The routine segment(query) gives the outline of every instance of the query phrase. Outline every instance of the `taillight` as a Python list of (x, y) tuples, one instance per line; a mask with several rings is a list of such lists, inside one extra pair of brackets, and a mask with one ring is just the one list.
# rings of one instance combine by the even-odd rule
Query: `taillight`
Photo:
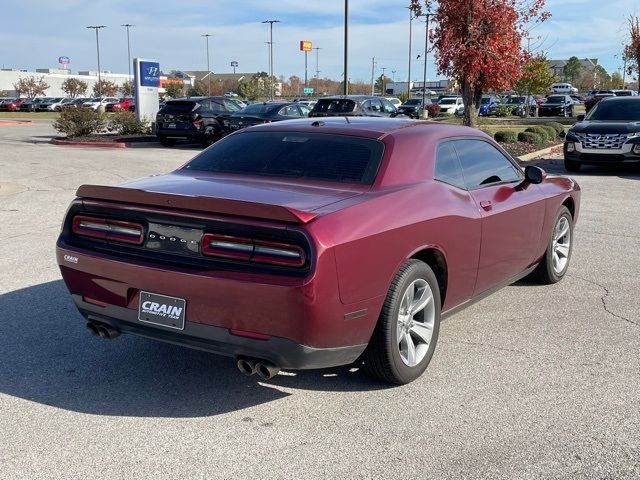
[(205, 234), (203, 238), (202, 247), (202, 253), (205, 255), (231, 259), (250, 261), (258, 263), (280, 265), (295, 267), (302, 267), (305, 263), (306, 257), (303, 249), (297, 245), (253, 239), (217, 234)]
[(143, 227), (141, 224), (110, 219), (106, 218), (83, 216), (79, 215), (74, 217), (72, 223), (72, 232), (78, 235), (135, 244), (141, 244), (143, 241)]

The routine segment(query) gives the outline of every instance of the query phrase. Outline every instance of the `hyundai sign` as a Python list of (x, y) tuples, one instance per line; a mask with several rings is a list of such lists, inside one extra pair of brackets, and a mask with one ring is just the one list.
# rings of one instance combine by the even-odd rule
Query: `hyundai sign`
[(140, 78), (140, 85), (146, 87), (154, 87), (158, 88), (160, 85), (160, 68), (158, 62), (141, 61), (139, 62)]
[(62, 65), (68, 65), (70, 62), (70, 58), (66, 56), (60, 56), (58, 59), (58, 63), (60, 63)]
[(159, 108), (159, 102), (158, 89), (160, 86), (160, 65), (156, 60), (135, 58), (134, 61), (134, 70), (135, 76), (134, 80), (135, 102), (135, 107), (136, 117), (141, 121), (145, 120), (149, 122), (154, 122)]

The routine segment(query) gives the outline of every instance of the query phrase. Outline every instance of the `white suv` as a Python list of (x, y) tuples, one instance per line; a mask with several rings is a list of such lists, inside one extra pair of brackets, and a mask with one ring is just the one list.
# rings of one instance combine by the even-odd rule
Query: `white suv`
[(83, 102), (83, 107), (89, 107), (96, 110), (101, 106), (105, 108), (107, 104), (112, 103), (116, 103), (120, 100), (115, 97), (95, 97), (84, 103)]
[(464, 114), (464, 103), (462, 97), (444, 97), (439, 101), (440, 109), (440, 113), (444, 114), (453, 115), (460, 115)]

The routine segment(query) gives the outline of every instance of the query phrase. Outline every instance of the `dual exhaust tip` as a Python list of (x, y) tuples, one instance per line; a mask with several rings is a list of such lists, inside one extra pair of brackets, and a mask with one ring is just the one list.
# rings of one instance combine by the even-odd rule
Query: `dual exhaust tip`
[(101, 338), (109, 340), (113, 339), (119, 336), (120, 332), (114, 329), (109, 326), (92, 322), (87, 322), (86, 326), (90, 333), (95, 336), (99, 336)]
[(280, 370), (280, 368), (270, 362), (247, 358), (240, 358), (237, 362), (237, 366), (241, 373), (250, 376), (254, 374), (258, 374), (262, 378), (266, 380), (270, 379), (277, 375)]

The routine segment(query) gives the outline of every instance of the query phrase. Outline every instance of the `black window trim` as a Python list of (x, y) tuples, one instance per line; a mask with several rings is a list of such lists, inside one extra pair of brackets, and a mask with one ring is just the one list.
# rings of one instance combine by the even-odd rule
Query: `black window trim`
[[(524, 173), (522, 168), (500, 145), (485, 138), (473, 136), (456, 136), (454, 137), (449, 137), (439, 140), (436, 146), (433, 165), (434, 167), (434, 180), (451, 185), (451, 184), (435, 178), (435, 154), (437, 154), (437, 149), (440, 143), (458, 140), (472, 140), (481, 141), (486, 143), (497, 149), (514, 168), (519, 177), (517, 180), (496, 182), (480, 185), (474, 188), (470, 188), (467, 186), (464, 190), (452, 184), (452, 186), (469, 192), (500, 185), (519, 184), (525, 179)], [(453, 148), (460, 163), (462, 174), (466, 184), (466, 180), (459, 155), (454, 144)]]

